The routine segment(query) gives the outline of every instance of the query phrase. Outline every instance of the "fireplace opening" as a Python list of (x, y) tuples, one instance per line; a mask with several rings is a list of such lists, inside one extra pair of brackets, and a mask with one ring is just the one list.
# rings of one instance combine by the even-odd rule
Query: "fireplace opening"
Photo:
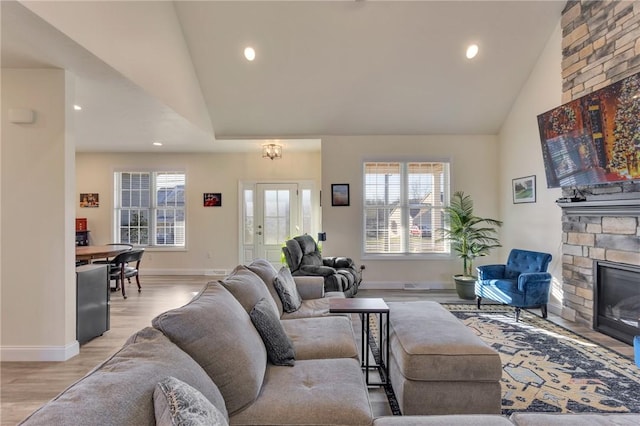
[(596, 265), (595, 284), (596, 289), (595, 293), (594, 320), (594, 329), (631, 345), (633, 341), (633, 337), (640, 334), (640, 267), (631, 265), (601, 261), (597, 261)]

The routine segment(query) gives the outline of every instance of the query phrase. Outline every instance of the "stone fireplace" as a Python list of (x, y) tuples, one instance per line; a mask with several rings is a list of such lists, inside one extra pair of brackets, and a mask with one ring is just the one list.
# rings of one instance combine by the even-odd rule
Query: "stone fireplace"
[[(563, 318), (593, 326), (598, 319), (594, 312), (595, 300), (600, 298), (597, 293), (598, 265), (610, 264), (623, 267), (640, 267), (640, 181), (580, 188), (588, 201), (558, 204), (562, 209), (562, 254), (562, 314)], [(562, 14), (562, 104), (576, 99), (640, 71), (640, 2), (569, 0)], [(577, 189), (563, 188), (563, 197), (573, 197)]]
[[(597, 323), (596, 308), (595, 304), (597, 297), (595, 284), (598, 273), (598, 263), (618, 265), (623, 268), (635, 267), (640, 271), (640, 192), (616, 194), (616, 199), (603, 198), (579, 202), (557, 203), (562, 208), (563, 248), (563, 283), (562, 288), (563, 296), (562, 317), (592, 326)], [(640, 279), (637, 283), (640, 295)]]

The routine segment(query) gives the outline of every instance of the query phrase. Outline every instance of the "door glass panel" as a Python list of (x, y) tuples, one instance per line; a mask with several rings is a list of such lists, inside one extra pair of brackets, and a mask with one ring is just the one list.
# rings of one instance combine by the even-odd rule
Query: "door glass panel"
[(280, 191), (274, 190), (264, 190), (264, 211), (265, 217), (276, 217), (278, 214), (278, 207), (277, 203), (278, 199), (278, 192)]
[(243, 234), (243, 238), (244, 244), (254, 244), (254, 238), (254, 199), (253, 190), (244, 190), (243, 194), (244, 212), (245, 216)]
[(284, 242), (288, 236), (290, 223), (289, 210), (290, 205), (289, 190), (265, 190), (264, 195), (264, 244), (280, 244)]
[(302, 210), (302, 233), (306, 233), (311, 234), (312, 230), (311, 229), (312, 212), (311, 195), (311, 190), (307, 189), (302, 189), (302, 198), (301, 202)]

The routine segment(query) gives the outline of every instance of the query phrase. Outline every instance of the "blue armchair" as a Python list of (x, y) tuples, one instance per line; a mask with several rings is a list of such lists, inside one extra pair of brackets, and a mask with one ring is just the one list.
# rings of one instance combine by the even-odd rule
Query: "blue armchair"
[(516, 321), (519, 320), (521, 308), (541, 308), (543, 318), (547, 318), (547, 306), (552, 276), (547, 272), (547, 268), (552, 258), (551, 254), (517, 249), (512, 249), (506, 265), (487, 265), (477, 267), (478, 277), (475, 286), (475, 294), (477, 298), (477, 305), (479, 310), (483, 297), (516, 307)]

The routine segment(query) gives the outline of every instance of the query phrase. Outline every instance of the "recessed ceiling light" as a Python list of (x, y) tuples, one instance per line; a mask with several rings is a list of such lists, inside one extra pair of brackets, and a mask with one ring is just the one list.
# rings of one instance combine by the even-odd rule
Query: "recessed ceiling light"
[(73, 106), (76, 111), (82, 110), (82, 107), (81, 106), (76, 104), (76, 105)]
[(153, 145), (156, 146), (161, 146), (164, 144), (161, 142), (153, 142)]
[(251, 47), (246, 47), (244, 50), (244, 54), (245, 58), (249, 61), (253, 61), (254, 60), (256, 55), (255, 50)]
[(469, 45), (466, 51), (466, 56), (468, 59), (472, 59), (473, 58), (478, 54), (479, 48), (477, 44), (473, 44)]

